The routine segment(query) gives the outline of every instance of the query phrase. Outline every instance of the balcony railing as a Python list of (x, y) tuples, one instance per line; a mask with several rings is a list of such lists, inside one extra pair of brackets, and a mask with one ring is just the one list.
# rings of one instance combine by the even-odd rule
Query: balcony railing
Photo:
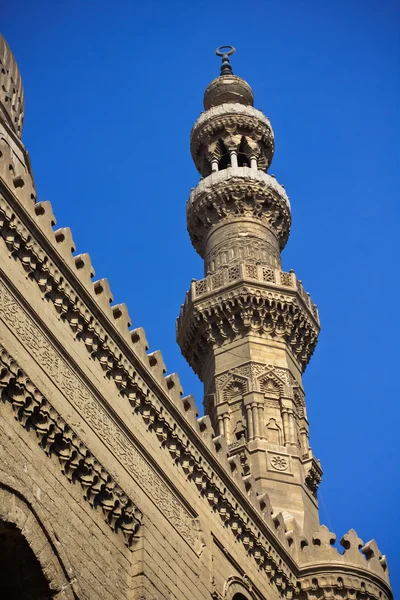
[(216, 273), (209, 275), (205, 278), (200, 280), (193, 280), (189, 291), (186, 295), (185, 301), (181, 308), (180, 315), (178, 319), (178, 327), (180, 326), (185, 315), (188, 304), (192, 301), (208, 294), (239, 280), (260, 282), (266, 283), (293, 290), (297, 290), (304, 303), (319, 324), (319, 318), (317, 306), (311, 300), (310, 294), (305, 291), (301, 281), (297, 279), (294, 271), (286, 272), (271, 267), (244, 262), (231, 266), (222, 267)]

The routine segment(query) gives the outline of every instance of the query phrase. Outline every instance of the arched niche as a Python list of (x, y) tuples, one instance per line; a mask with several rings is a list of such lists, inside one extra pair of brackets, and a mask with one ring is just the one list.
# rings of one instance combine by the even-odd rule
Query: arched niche
[(31, 506), (20, 493), (0, 483), (0, 563), (1, 567), (0, 588), (0, 597), (15, 600), (78, 600), (76, 580), (68, 575), (68, 571), (61, 559), (53, 542), (36, 513)]
[(252, 590), (252, 586), (249, 580), (246, 576), (241, 577), (237, 576), (233, 576), (228, 579), (225, 585), (224, 592), (224, 600), (256, 600), (259, 598), (254, 595)]
[(50, 600), (54, 595), (46, 578), (39, 562), (21, 531), (14, 523), (4, 521), (0, 521), (0, 563), (1, 567), (0, 588), (0, 597), (16, 600), (30, 600), (35, 599), (46, 600)]

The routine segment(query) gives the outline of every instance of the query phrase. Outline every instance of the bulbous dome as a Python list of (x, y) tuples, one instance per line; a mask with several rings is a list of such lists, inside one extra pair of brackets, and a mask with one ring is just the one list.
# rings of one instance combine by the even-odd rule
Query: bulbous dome
[(246, 81), (239, 77), (231, 73), (221, 75), (210, 83), (205, 92), (204, 97), (204, 107), (206, 111), (213, 107), (226, 103), (237, 103), (249, 106), (254, 106), (254, 98), (252, 90), (248, 83)]

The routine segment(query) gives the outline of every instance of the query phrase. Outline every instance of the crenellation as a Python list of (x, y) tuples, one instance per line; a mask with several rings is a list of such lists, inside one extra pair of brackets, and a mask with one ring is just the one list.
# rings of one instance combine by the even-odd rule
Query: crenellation
[(42, 201), (35, 203), (34, 210), (36, 221), (41, 229), (46, 235), (49, 239), (53, 239), (54, 233), (54, 227), (57, 222), (53, 212), (53, 208), (49, 200), (45, 201)]
[(111, 304), (114, 300), (114, 298), (107, 278), (103, 278), (94, 282), (93, 283), (93, 289), (96, 300), (103, 312), (110, 318), (111, 316)]
[(183, 409), (185, 415), (192, 410), (197, 414), (197, 409), (195, 401), (192, 396), (188, 396), (183, 399), (183, 389), (180, 382), (179, 376), (176, 372), (171, 374), (167, 375), (161, 380), (165, 382), (168, 391), (169, 397), (174, 403), (177, 406), (181, 409)]
[(62, 257), (65, 261), (70, 267), (75, 268), (74, 258), (73, 253), (76, 251), (76, 247), (72, 237), (72, 233), (70, 227), (64, 227), (58, 229), (54, 231), (54, 236), (55, 246), (57, 250)]
[(121, 303), (110, 307), (115, 326), (121, 335), (125, 337), (128, 336), (129, 330), (132, 324), (132, 320), (128, 312), (128, 309), (125, 303)]
[(85, 287), (92, 288), (92, 279), (95, 275), (95, 271), (92, 265), (91, 259), (89, 253), (84, 253), (75, 256), (74, 259), (76, 269), (78, 273), (78, 276)]

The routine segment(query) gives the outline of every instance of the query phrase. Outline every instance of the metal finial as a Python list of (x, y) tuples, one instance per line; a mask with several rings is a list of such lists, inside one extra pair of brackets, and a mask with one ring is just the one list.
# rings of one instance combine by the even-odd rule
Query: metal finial
[(221, 75), (229, 75), (233, 74), (232, 67), (229, 60), (229, 56), (233, 55), (236, 51), (235, 47), (228, 45), (224, 45), (226, 46), (221, 46), (216, 49), (215, 54), (218, 56), (222, 57)]

